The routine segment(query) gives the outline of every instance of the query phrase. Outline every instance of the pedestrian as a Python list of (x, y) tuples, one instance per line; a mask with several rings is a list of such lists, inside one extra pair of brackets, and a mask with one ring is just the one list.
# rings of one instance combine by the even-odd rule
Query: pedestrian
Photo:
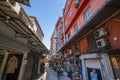
[(91, 79), (89, 80), (98, 80), (98, 75), (95, 69), (93, 69), (91, 73), (90, 71), (90, 75)]
[(55, 62), (53, 66), (54, 71), (56, 71), (57, 65)]
[(40, 67), (40, 72), (43, 73), (44, 73), (45, 67), (45, 63), (43, 62), (41, 62)]
[(61, 72), (61, 66), (58, 65), (56, 70), (57, 72), (57, 74), (58, 80), (60, 80)]
[(70, 80), (73, 80), (72, 75), (73, 71), (70, 69), (67, 73), (68, 78), (70, 78)]

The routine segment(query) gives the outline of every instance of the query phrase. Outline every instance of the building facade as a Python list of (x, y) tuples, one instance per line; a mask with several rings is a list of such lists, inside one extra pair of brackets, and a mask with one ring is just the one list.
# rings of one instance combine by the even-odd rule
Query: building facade
[[(63, 32), (61, 40), (57, 40), (60, 41), (62, 41), (62, 43), (63, 45), (58, 48), (56, 46), (57, 52), (57, 53), (61, 53), (63, 57), (61, 57), (62, 63), (68, 65), (65, 67), (67, 67), (66, 71), (68, 71), (70, 67), (71, 66), (75, 66), (75, 67), (80, 69), (80, 74), (79, 72), (80, 78), (82, 78), (84, 80), (89, 80), (90, 78), (90, 71), (91, 73), (92, 69), (96, 69), (99, 76), (99, 80), (119, 80), (120, 78), (120, 76), (117, 74), (120, 73), (120, 53), (120, 40), (119, 42), (120, 37), (117, 35), (120, 35), (119, 33), (120, 29), (119, 27), (120, 23), (119, 14), (120, 16), (120, 11), (119, 9), (120, 5), (120, 1), (116, 0), (99, 0), (101, 1), (95, 0), (67, 0), (65, 6), (63, 10), (62, 20), (63, 25), (62, 28), (64, 32)], [(59, 42), (58, 41), (58, 45), (62, 44)]]
[[(32, 80), (36, 78), (37, 74), (41, 73), (39, 72), (38, 72), (40, 61), (39, 61), (42, 55), (43, 54), (47, 53), (48, 50), (47, 49), (42, 42), (41, 43), (43, 37), (44, 37), (43, 33), (40, 33), (40, 36), (36, 35), (40, 32), (38, 31), (42, 32), (42, 31), (39, 27), (37, 20), (36, 21), (35, 17), (33, 22), (30, 17), (26, 14), (25, 10), (22, 8), (21, 4), (15, 1), (7, 0), (3, 0), (1, 1), (0, 2), (0, 80), (6, 80), (10, 79), (13, 80), (28, 80), (32, 79)], [(35, 25), (33, 24), (36, 23), (38, 27), (37, 32), (36, 33), (32, 31)], [(28, 74), (30, 75), (25, 75)]]

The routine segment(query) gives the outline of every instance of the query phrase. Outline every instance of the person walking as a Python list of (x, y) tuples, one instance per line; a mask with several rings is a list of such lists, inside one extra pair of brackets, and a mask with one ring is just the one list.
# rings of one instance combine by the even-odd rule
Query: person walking
[(60, 80), (61, 72), (61, 66), (58, 65), (56, 70), (57, 72), (57, 74), (58, 80)]
[(73, 71), (70, 69), (67, 73), (68, 78), (71, 80), (73, 80), (72, 75)]
[(57, 65), (58, 64), (54, 63), (53, 66), (54, 71), (56, 71)]
[(45, 63), (43, 62), (41, 62), (40, 67), (40, 72), (43, 73), (44, 73), (45, 67)]

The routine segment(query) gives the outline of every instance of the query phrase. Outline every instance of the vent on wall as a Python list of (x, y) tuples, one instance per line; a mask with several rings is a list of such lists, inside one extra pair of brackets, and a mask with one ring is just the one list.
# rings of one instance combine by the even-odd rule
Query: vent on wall
[(107, 35), (107, 30), (106, 32), (105, 28), (102, 27), (98, 29), (94, 32), (94, 36), (96, 40), (97, 39), (106, 35)]
[(69, 49), (69, 54), (72, 54), (72, 49)]

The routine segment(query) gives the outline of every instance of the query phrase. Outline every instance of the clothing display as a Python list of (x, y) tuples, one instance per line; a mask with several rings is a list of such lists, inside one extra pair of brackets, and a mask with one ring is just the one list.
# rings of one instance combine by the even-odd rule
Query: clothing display
[(7, 65), (7, 69), (6, 73), (14, 73), (16, 68), (18, 67), (18, 58), (15, 56), (14, 56), (10, 58)]

